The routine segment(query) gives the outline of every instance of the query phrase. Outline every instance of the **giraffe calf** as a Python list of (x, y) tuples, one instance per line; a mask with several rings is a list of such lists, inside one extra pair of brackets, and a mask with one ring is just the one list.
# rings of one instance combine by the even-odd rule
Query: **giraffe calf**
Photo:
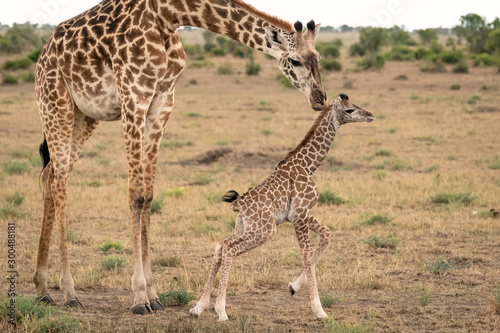
[[(228, 320), (225, 308), (226, 289), (230, 270), (235, 257), (259, 246), (275, 235), (277, 226), (285, 222), (292, 222), (300, 248), (304, 271), (296, 281), (288, 285), (292, 295), (307, 283), (309, 289), (311, 308), (315, 315), (320, 318), (328, 316), (321, 306), (315, 276), (315, 266), (320, 256), (330, 242), (332, 232), (309, 213), (318, 200), (318, 191), (312, 177), (328, 153), (337, 131), (342, 124), (354, 122), (370, 122), (375, 119), (371, 113), (355, 105), (351, 104), (347, 95), (339, 94), (331, 106), (325, 106), (316, 118), (312, 126), (300, 143), (281, 161), (270, 176), (260, 184), (250, 189), (241, 196), (236, 191), (228, 191), (222, 200), (231, 203), (231, 208), (238, 213), (234, 234), (216, 245), (215, 252), (209, 276), (202, 295), (194, 308), (190, 309), (190, 313), (199, 316), (209, 306), (210, 296), (218, 270), (221, 269), (219, 286), (215, 309), (221, 321)], [(319, 235), (319, 244), (313, 254), (309, 238), (309, 229)]]

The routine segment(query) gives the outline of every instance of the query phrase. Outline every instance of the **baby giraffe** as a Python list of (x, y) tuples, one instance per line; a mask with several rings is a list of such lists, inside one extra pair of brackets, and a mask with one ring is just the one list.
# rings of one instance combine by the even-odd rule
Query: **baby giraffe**
[[(307, 282), (312, 310), (317, 317), (326, 317), (319, 298), (315, 275), (315, 265), (330, 241), (331, 233), (329, 229), (309, 213), (318, 200), (318, 191), (312, 177), (328, 153), (337, 131), (341, 125), (354, 122), (373, 121), (374, 117), (371, 113), (351, 103), (347, 95), (339, 94), (331, 106), (325, 106), (316, 118), (312, 126), (300, 143), (280, 162), (272, 174), (264, 181), (241, 196), (236, 191), (230, 191), (223, 197), (223, 201), (232, 203), (231, 208), (238, 213), (234, 233), (228, 238), (217, 244), (210, 273), (201, 298), (189, 312), (199, 316), (209, 305), (211, 293), (217, 272), (221, 269), (218, 293), (215, 308), (220, 321), (229, 320), (225, 310), (226, 292), (229, 274), (233, 261), (237, 256), (259, 246), (275, 235), (277, 226), (285, 222), (292, 222), (299, 244), (304, 271), (296, 281), (288, 285), (292, 296)], [(319, 235), (319, 244), (316, 251), (312, 253), (308, 230), (313, 231)]]

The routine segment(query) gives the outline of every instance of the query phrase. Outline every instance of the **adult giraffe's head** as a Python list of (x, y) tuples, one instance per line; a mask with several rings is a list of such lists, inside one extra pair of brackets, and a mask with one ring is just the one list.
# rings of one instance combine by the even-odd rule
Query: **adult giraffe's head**
[(319, 63), (321, 58), (318, 52), (315, 48), (315, 41), (319, 32), (320, 24), (315, 24), (312, 20), (307, 23), (307, 30), (303, 31), (303, 27), (302, 23), (297, 21), (294, 25), (295, 31), (288, 32), (269, 26), (265, 27), (266, 38), (271, 47), (267, 52), (279, 60), (279, 67), (282, 72), (294, 86), (306, 95), (312, 108), (317, 111), (321, 111), (327, 99), (326, 93), (323, 88), (322, 82), (319, 70)]

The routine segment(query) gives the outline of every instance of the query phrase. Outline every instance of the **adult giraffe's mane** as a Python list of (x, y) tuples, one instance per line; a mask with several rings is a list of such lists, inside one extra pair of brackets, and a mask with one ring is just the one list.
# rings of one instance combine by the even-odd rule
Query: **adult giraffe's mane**
[(285, 30), (288, 32), (293, 32), (294, 30), (293, 26), (291, 23), (272, 15), (267, 14), (244, 2), (240, 0), (230, 0), (234, 3), (250, 13), (253, 14), (278, 28)]

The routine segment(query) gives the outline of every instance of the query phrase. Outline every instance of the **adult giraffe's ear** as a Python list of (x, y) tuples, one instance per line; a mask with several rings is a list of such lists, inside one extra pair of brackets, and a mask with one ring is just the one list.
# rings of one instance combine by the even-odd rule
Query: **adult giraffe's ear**
[[(313, 35), (314, 40), (316, 40), (319, 34), (320, 30), (321, 23), (320, 25), (319, 23), (314, 26), (314, 29), (309, 29), (311, 28), (310, 23), (312, 22), (309, 22), (307, 27), (309, 28), (305, 31), (304, 30), (304, 35), (314, 33), (314, 37)], [(313, 24), (314, 24), (313, 20), (312, 23)]]
[(266, 36), (267, 41), (271, 44), (272, 48), (277, 49), (284, 51), (288, 50), (288, 41), (284, 37), (281, 32), (281, 31), (275, 28), (268, 26), (264, 28)]

